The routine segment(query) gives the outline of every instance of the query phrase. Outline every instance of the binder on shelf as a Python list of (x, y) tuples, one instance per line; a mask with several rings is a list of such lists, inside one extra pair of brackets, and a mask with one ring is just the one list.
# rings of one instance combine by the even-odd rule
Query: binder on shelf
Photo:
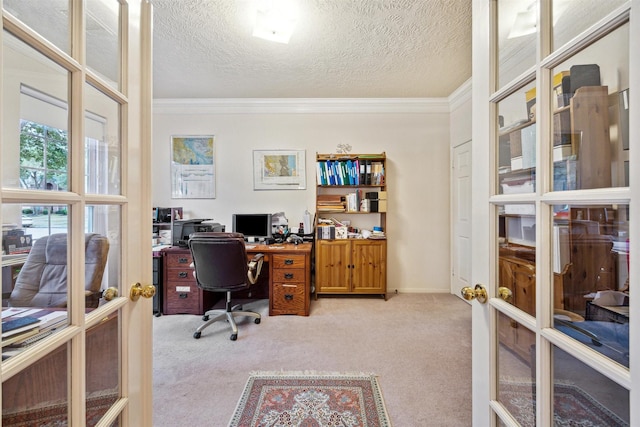
[(317, 230), (316, 235), (316, 236), (318, 240), (322, 240), (335, 239), (335, 225), (327, 224), (319, 224), (316, 229)]

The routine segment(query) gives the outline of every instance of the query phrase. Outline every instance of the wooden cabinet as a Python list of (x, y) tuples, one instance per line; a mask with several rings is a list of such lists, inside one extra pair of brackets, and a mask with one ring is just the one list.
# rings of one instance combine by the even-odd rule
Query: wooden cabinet
[[(536, 317), (536, 268), (534, 260), (523, 258), (512, 254), (516, 253), (527, 257), (536, 250), (532, 248), (517, 247), (502, 248), (499, 260), (499, 286), (509, 289), (511, 293), (511, 297), (508, 302), (530, 315)], [(498, 333), (501, 344), (506, 346), (523, 359), (526, 363), (530, 362), (531, 346), (535, 344), (535, 334), (525, 327), (510, 319), (505, 315), (499, 312)], [(554, 273), (553, 285), (554, 289), (553, 303), (555, 309), (564, 309), (563, 289), (567, 286), (570, 277), (568, 273), (572, 267), (568, 264), (561, 273)]]
[(289, 253), (277, 254), (272, 254), (270, 262), (270, 270), (271, 282), (269, 299), (270, 315), (280, 315), (287, 314), (308, 316), (310, 305), (310, 256), (311, 250), (298, 254)]
[(378, 154), (317, 154), (316, 217), (315, 290), (316, 296), (320, 294), (380, 294), (386, 297), (386, 261), (387, 241), (386, 218), (388, 206), (387, 195), (387, 182), (388, 172), (385, 152)]
[[(499, 286), (507, 288), (511, 291), (511, 298), (510, 303), (535, 317), (535, 264), (512, 256), (500, 256), (499, 261)], [(498, 325), (498, 336), (501, 343), (510, 349), (528, 363), (531, 359), (531, 346), (535, 344), (535, 333), (499, 312)]]
[(316, 294), (380, 294), (386, 297), (386, 240), (351, 239), (337, 240), (320, 240), (316, 242)]
[(192, 261), (192, 257), (188, 248), (171, 247), (162, 250), (163, 256), (163, 290), (164, 314), (195, 314), (200, 315), (213, 306), (214, 300), (214, 294), (209, 292), (202, 291), (197, 285), (196, 281), (193, 275), (194, 270), (191, 266)]

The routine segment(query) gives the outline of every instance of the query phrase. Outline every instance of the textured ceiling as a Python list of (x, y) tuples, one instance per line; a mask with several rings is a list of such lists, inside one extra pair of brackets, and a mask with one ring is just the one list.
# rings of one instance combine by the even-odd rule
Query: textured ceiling
[(471, 77), (471, 0), (297, 0), (299, 11), (298, 24), (288, 44), (281, 44), (252, 37), (252, 21), (256, 0), (154, 0), (154, 98), (369, 98), (446, 97)]

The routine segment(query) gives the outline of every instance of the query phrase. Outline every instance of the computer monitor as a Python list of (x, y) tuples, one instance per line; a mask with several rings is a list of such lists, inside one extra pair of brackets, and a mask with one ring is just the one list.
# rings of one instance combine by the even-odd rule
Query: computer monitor
[(255, 241), (272, 240), (272, 214), (233, 214), (232, 219), (232, 232), (242, 233), (247, 241)]

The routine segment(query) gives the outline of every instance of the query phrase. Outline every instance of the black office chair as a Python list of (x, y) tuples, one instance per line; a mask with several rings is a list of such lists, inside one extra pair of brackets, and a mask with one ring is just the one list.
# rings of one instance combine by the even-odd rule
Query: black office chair
[(256, 324), (260, 323), (261, 317), (259, 313), (248, 311), (243, 311), (240, 305), (232, 306), (231, 299), (231, 292), (244, 291), (257, 282), (262, 266), (264, 254), (257, 254), (248, 263), (243, 234), (237, 233), (207, 232), (197, 232), (190, 235), (188, 243), (193, 259), (194, 274), (198, 287), (205, 291), (226, 293), (226, 309), (216, 309), (207, 311), (203, 316), (205, 323), (198, 327), (192, 336), (196, 339), (200, 339), (202, 330), (218, 320), (227, 319), (232, 329), (231, 340), (236, 341), (238, 332), (235, 317), (242, 316), (253, 317)]

